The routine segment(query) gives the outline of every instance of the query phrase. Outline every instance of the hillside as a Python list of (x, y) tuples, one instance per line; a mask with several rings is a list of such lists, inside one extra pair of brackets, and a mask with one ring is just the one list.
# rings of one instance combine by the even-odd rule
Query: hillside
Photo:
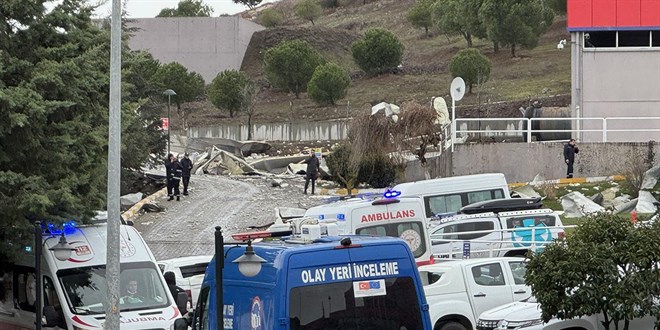
[[(313, 25), (293, 16), (295, 0), (283, 0), (270, 6), (285, 14), (284, 26), (264, 30), (253, 35), (242, 65), (242, 70), (255, 79), (265, 82), (262, 65), (262, 52), (282, 40), (302, 39), (307, 41), (323, 54), (326, 59), (339, 64), (351, 73), (352, 81), (346, 98), (339, 101), (337, 107), (320, 107), (303, 95), (298, 99), (284, 92), (269, 88), (262, 93), (253, 122), (269, 122), (299, 120), (305, 121), (338, 118), (360, 111), (368, 111), (372, 104), (382, 101), (398, 104), (413, 99), (419, 102), (429, 102), (432, 96), (442, 96), (449, 100), (448, 89), (452, 78), (448, 69), (450, 59), (460, 50), (466, 47), (466, 43), (462, 37), (444, 35), (432, 30), (430, 36), (426, 36), (423, 30), (414, 28), (406, 19), (407, 10), (414, 4), (414, 0), (384, 0), (369, 2), (362, 6), (362, 1), (343, 1), (339, 9), (326, 9), (323, 16)], [(565, 17), (557, 17), (550, 29), (541, 37), (538, 47), (532, 50), (518, 49), (516, 58), (512, 58), (508, 49), (502, 49), (496, 54), (488, 41), (476, 39), (474, 43), (493, 63), (490, 79), (481, 90), (467, 96), (458, 104), (459, 108), (479, 104), (479, 108), (487, 108), (489, 103), (509, 101), (513, 104), (527, 103), (531, 99), (543, 99), (556, 95), (570, 94), (570, 46), (562, 50), (555, 49), (559, 39), (570, 39)], [(350, 45), (368, 29), (373, 27), (385, 28), (394, 33), (406, 47), (401, 70), (396, 74), (388, 74), (375, 77), (365, 76), (354, 63), (350, 54)], [(190, 123), (196, 126), (225, 122), (247, 122), (245, 115), (229, 119), (227, 114), (214, 109), (208, 102), (202, 102), (195, 105), (204, 108), (191, 118)], [(493, 111), (485, 111), (491, 117), (503, 115), (517, 115), (517, 107), (507, 108), (500, 105)], [(554, 106), (566, 106), (570, 101), (570, 97), (551, 98)], [(474, 115), (485, 113), (470, 111)]]

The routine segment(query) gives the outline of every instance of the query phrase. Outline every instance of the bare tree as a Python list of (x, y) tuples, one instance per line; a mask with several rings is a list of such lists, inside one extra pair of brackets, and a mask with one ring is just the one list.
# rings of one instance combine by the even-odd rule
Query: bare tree
[(254, 81), (250, 81), (245, 84), (241, 90), (242, 99), (241, 106), (242, 110), (247, 114), (248, 118), (247, 124), (248, 128), (248, 140), (252, 140), (252, 118), (256, 111), (256, 105), (259, 99), (259, 94), (261, 90), (260, 86)]
[(401, 117), (397, 123), (394, 143), (414, 154), (421, 163), (424, 170), (426, 179), (430, 179), (430, 174), (426, 155), (431, 146), (436, 147), (442, 142), (442, 130), (441, 125), (436, 124), (437, 114), (435, 110), (430, 107), (422, 105), (414, 101), (410, 101), (402, 104), (402, 110)]

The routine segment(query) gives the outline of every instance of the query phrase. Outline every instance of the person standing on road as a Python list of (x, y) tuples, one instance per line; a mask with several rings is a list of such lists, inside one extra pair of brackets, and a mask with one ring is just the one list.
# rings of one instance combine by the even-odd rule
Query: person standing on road
[[(169, 271), (164, 273), (164, 278), (168, 287), (169, 290), (176, 304), (177, 298), (179, 293), (181, 292), (185, 293), (185, 290), (180, 287), (176, 285), (176, 278), (175, 274), (171, 271)], [(185, 310), (180, 312), (182, 315), (188, 313)]]
[(189, 159), (189, 155), (187, 152), (184, 154), (184, 158), (181, 161), (182, 171), (183, 191), (183, 195), (186, 196), (188, 195), (188, 186), (191, 174), (191, 171), (193, 167), (193, 162)]
[(167, 158), (164, 162), (166, 173), (167, 192), (167, 196), (170, 197), (172, 196), (172, 186), (170, 181), (171, 173), (170, 168), (171, 170), (171, 163), (173, 155), (171, 154), (172, 153), (168, 154)]
[(177, 157), (173, 155), (172, 162), (170, 168), (170, 179), (171, 185), (173, 189), (173, 195), (170, 195), (169, 201), (173, 200), (175, 195), (177, 201), (180, 201), (180, 192), (179, 185), (182, 175), (183, 169)]
[(567, 165), (567, 178), (573, 178), (573, 174), (574, 170), (573, 167), (575, 159), (575, 154), (579, 153), (579, 149), (576, 145), (575, 139), (570, 139), (568, 143), (564, 145), (564, 151), (563, 151), (565, 162)]
[(320, 171), (320, 162), (318, 158), (317, 159), (315, 153), (312, 149), (310, 152), (310, 157), (304, 160), (307, 165), (304, 192), (306, 195), (310, 179), (312, 183), (311, 188), (311, 194), (314, 195), (315, 189), (315, 182)]

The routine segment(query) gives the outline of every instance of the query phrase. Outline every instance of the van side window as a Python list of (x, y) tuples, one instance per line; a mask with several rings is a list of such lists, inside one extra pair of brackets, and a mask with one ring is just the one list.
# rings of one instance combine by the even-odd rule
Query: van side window
[(46, 276), (43, 280), (43, 287), (44, 297), (43, 295), (44, 306), (53, 306), (58, 314), (57, 324), (56, 324), (59, 328), (66, 329), (67, 327), (65, 319), (63, 314), (63, 310), (54, 285), (51, 279)]
[(543, 226), (552, 227), (556, 225), (556, 220), (555, 216), (551, 215), (525, 215), (523, 216), (511, 217), (507, 219), (506, 218), (507, 228), (509, 228), (536, 227), (540, 225)]
[[(193, 324), (193, 329), (204, 330), (209, 329), (209, 297), (210, 287), (204, 287), (200, 292), (198, 300), (197, 307), (195, 311), (195, 318)], [(219, 322), (223, 318), (218, 318)]]
[(36, 282), (35, 273), (33, 268), (21, 267), (16, 266), (14, 270), (13, 287), (13, 291), (15, 299), (15, 308), (26, 311), (35, 312), (36, 292)]
[(425, 203), (427, 207), (426, 211), (428, 217), (432, 217), (438, 214), (453, 212), (457, 212), (463, 205), (461, 197), (458, 193), (454, 195), (434, 196), (425, 197)]
[[(475, 222), (470, 222), (457, 224), (457, 232), (462, 232), (485, 231), (490, 231), (494, 230), (494, 221), (477, 221)], [(459, 240), (471, 240), (479, 238), (490, 234), (490, 232), (482, 232), (478, 233), (459, 234), (458, 237)]]

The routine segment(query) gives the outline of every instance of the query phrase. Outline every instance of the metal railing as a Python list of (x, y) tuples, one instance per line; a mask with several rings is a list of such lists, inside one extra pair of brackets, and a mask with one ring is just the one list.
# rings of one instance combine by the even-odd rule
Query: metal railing
[[(587, 132), (598, 132), (602, 133), (601, 142), (607, 142), (609, 132), (656, 132), (660, 133), (660, 128), (635, 128), (615, 129), (609, 128), (613, 122), (630, 121), (641, 121), (646, 122), (656, 120), (660, 122), (660, 117), (582, 117), (578, 118), (572, 117), (556, 118), (456, 118), (455, 123), (452, 127), (458, 127), (458, 122), (518, 122), (518, 128), (514, 130), (495, 130), (491, 129), (471, 130), (461, 130), (457, 128), (452, 132), (452, 142), (456, 141), (458, 133), (464, 133), (468, 134), (475, 133), (483, 134), (486, 133), (504, 133), (526, 135), (528, 143), (532, 143), (532, 133), (545, 133), (574, 132), (580, 133)], [(532, 123), (542, 121), (575, 121), (577, 129), (532, 129)], [(600, 128), (584, 129), (578, 124), (584, 121), (600, 122)], [(526, 123), (526, 129), (523, 129), (523, 123)]]
[[(536, 251), (543, 248), (555, 240), (558, 232), (564, 232), (565, 229), (577, 227), (574, 225), (567, 225), (563, 226), (531, 227), (522, 227), (506, 229), (497, 229), (448, 233), (430, 234), (431, 246), (441, 244), (448, 244), (449, 248), (447, 252), (439, 253), (433, 253), (434, 257), (444, 259), (455, 259), (454, 255), (463, 256), (463, 251), (462, 247), (465, 242), (469, 242), (471, 247), (477, 244), (484, 244), (488, 247), (484, 249), (474, 249), (470, 248), (470, 256), (477, 255), (474, 257), (490, 257), (499, 256), (499, 251), (525, 251), (527, 250)], [(486, 236), (495, 233), (500, 233), (500, 239), (496, 240), (478, 239), (441, 238), (448, 236), (459, 236), (481, 235), (480, 237)], [(509, 235), (517, 233), (528, 232), (531, 240), (524, 240), (516, 241), (512, 239), (508, 239)], [(537, 231), (542, 231), (550, 234), (551, 240), (537, 240)]]

